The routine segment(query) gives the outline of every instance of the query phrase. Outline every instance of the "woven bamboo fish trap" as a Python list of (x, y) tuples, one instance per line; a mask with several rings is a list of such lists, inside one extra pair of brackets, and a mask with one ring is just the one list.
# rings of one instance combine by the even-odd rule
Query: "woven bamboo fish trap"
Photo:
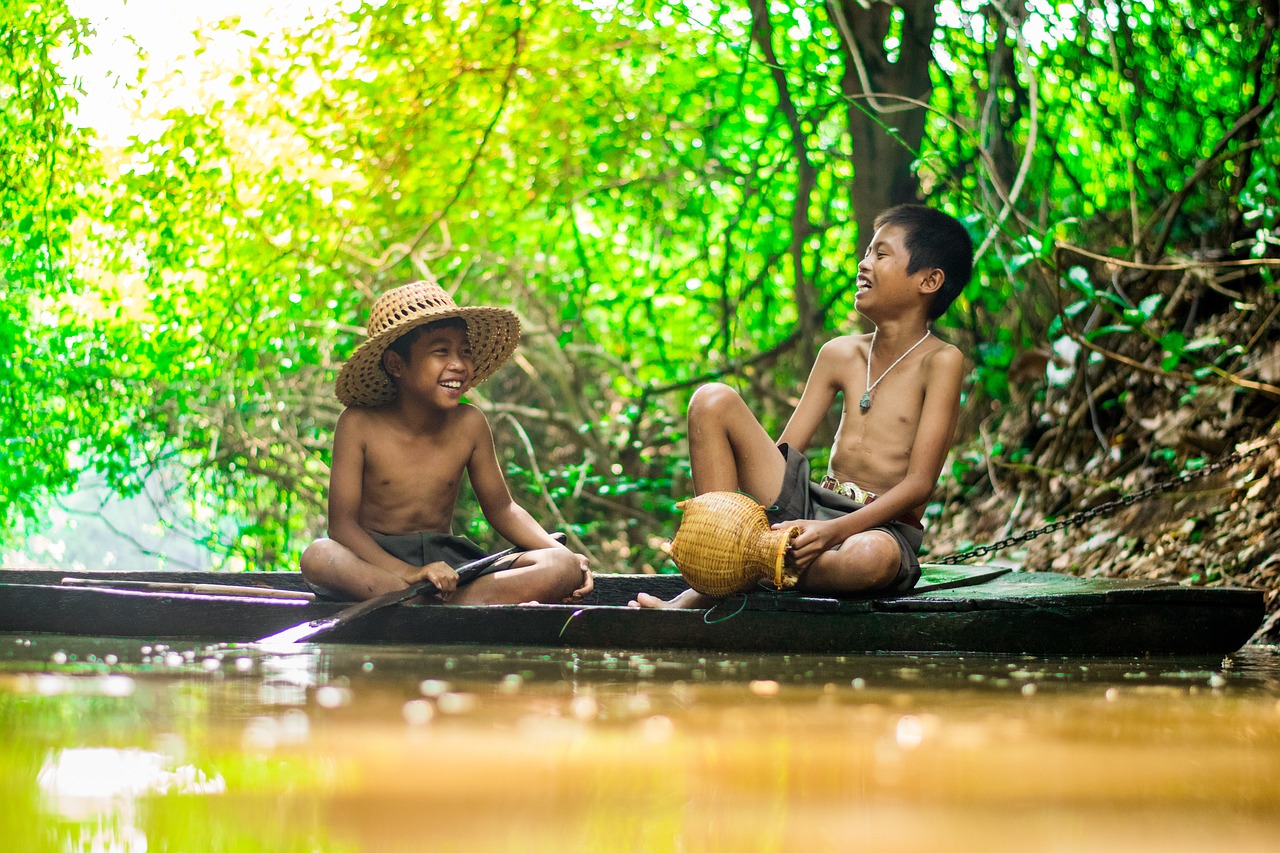
[(763, 581), (780, 590), (794, 587), (800, 574), (786, 563), (786, 556), (799, 528), (794, 526), (776, 530), (771, 530), (763, 507), (748, 496), (735, 492), (708, 492), (676, 504), (685, 513), (670, 548), (671, 554), (687, 583), (701, 594), (718, 597), (749, 591)]

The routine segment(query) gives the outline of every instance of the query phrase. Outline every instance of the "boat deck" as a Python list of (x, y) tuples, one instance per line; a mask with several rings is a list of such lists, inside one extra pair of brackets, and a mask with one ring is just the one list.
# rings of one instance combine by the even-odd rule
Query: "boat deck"
[[(1264, 618), (1263, 592), (1253, 589), (1188, 587), (1164, 582), (1081, 578), (1053, 573), (1016, 573), (993, 566), (959, 567), (925, 565), (920, 587), (906, 595), (833, 598), (766, 591), (728, 598), (710, 610), (658, 611), (625, 607), (638, 591), (669, 597), (686, 587), (679, 575), (597, 574), (596, 590), (583, 604), (474, 607), (400, 605), (377, 611), (325, 634), (323, 642), (385, 644), (474, 644), (564, 646), (634, 649), (672, 648), (751, 652), (972, 652), (1087, 655), (1174, 654), (1226, 654), (1248, 642)], [(247, 586), (246, 593), (275, 590), (304, 592), (308, 589), (298, 573), (76, 572), (75, 579), (113, 582), (112, 586), (63, 585), (64, 571), (0, 569), (0, 631), (245, 643), (311, 620), (332, 617), (346, 605), (334, 602), (124, 587), (160, 583)]]

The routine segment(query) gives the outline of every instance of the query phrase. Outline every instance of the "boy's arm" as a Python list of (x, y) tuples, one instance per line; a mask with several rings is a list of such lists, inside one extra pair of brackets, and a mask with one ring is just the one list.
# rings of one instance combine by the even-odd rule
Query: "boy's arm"
[[(477, 422), (474, 427), (476, 441), (468, 467), (471, 484), (485, 517), (496, 531), (513, 544), (529, 550), (565, 547), (546, 532), (527, 511), (513, 500), (498, 462), (492, 434), (487, 421), (479, 410), (474, 410)], [(592, 591), (594, 582), (586, 557), (575, 555), (584, 576), (582, 583), (565, 602), (577, 601)]]
[(827, 343), (820, 350), (796, 408), (778, 440), (779, 445), (785, 443), (799, 452), (805, 452), (814, 435), (826, 417), (840, 388), (837, 363), (843, 360), (841, 348), (852, 346), (848, 338), (838, 338)]
[(492, 433), (484, 415), (478, 409), (470, 409), (465, 427), (475, 435), (475, 443), (468, 467), (470, 482), (485, 517), (494, 530), (514, 545), (527, 550), (564, 546), (548, 534), (525, 509), (517, 504), (511, 496), (497, 459)]
[(364, 562), (407, 583), (429, 578), (443, 593), (451, 592), (456, 586), (456, 573), (444, 563), (434, 563), (422, 568), (415, 567), (394, 557), (377, 544), (359, 522), (365, 460), (366, 429), (360, 413), (347, 408), (340, 416), (335, 429), (330, 477), (328, 525), (329, 537), (351, 551)]
[(964, 366), (964, 357), (955, 347), (947, 346), (928, 356), (922, 409), (906, 472), (902, 480), (870, 504), (846, 516), (828, 521), (799, 522), (802, 529), (793, 544), (793, 553), (799, 565), (806, 565), (822, 553), (838, 545), (851, 536), (878, 526), (913, 511), (928, 500), (935, 487), (953, 439), (959, 412), (959, 402)]

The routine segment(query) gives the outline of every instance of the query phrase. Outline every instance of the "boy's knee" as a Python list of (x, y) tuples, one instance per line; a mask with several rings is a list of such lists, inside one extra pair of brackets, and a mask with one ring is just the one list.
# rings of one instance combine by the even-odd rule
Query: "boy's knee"
[(582, 586), (584, 578), (584, 568), (577, 555), (563, 548), (547, 549), (546, 564), (548, 580), (554, 585), (556, 591), (561, 597), (566, 596)]
[(299, 568), (304, 578), (308, 580), (312, 580), (324, 574), (327, 568), (333, 564), (336, 549), (341, 546), (329, 538), (320, 538), (312, 542), (303, 552), (300, 558)]
[(843, 586), (847, 584), (849, 589), (875, 590), (891, 585), (901, 570), (901, 551), (894, 539), (881, 531), (869, 531), (845, 541), (836, 553), (843, 579), (839, 583)]
[(695, 391), (690, 400), (688, 409), (690, 418), (694, 418), (705, 415), (723, 411), (726, 407), (739, 404), (741, 399), (736, 390), (724, 383), (709, 383), (701, 386)]
[(866, 538), (860, 543), (862, 552), (860, 562), (863, 574), (869, 588), (877, 589), (891, 585), (901, 571), (902, 554), (896, 540), (881, 531), (875, 531), (884, 534), (873, 538)]

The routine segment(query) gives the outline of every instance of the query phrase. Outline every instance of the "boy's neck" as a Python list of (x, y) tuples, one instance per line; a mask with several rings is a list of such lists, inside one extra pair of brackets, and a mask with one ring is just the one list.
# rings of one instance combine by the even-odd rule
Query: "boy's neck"
[(926, 334), (931, 331), (930, 324), (922, 318), (904, 318), (900, 320), (892, 320), (879, 323), (872, 323), (871, 331), (876, 334), (876, 347), (879, 352), (883, 346), (883, 351), (888, 352), (909, 347), (915, 344)]
[(414, 432), (430, 432), (438, 430), (446, 424), (451, 410), (437, 406), (411, 402), (399, 397), (391, 407), (394, 417)]

